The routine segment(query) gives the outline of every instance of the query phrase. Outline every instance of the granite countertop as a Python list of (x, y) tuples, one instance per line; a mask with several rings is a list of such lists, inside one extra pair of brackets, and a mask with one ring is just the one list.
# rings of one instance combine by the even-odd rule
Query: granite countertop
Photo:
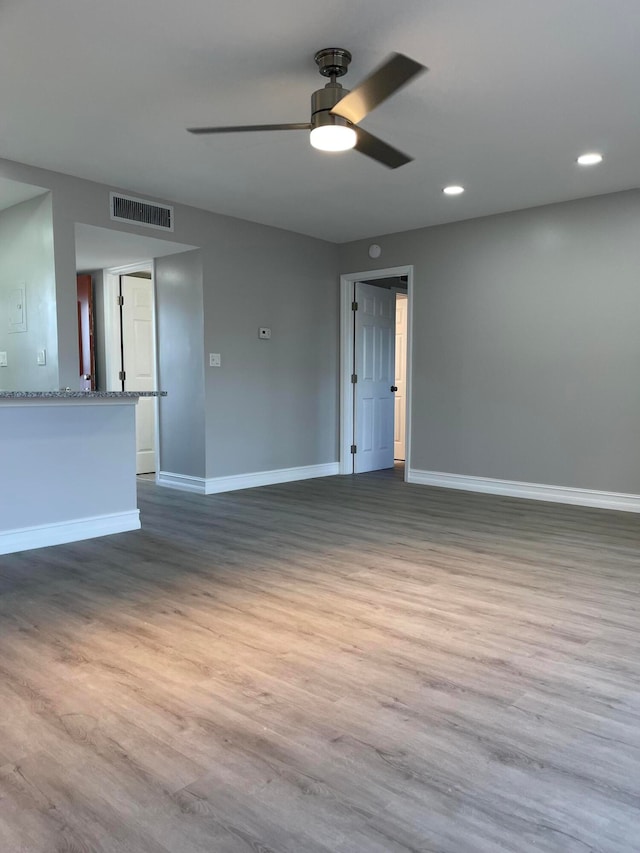
[(126, 398), (150, 397), (167, 396), (167, 391), (142, 391), (138, 392), (134, 391), (85, 391), (59, 390), (57, 391), (0, 391), (0, 400), (5, 399), (49, 399), (70, 398), (75, 399)]

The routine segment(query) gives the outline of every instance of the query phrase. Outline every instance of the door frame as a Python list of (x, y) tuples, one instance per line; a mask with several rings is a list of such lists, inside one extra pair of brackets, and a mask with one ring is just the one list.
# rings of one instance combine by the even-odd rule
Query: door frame
[(115, 364), (120, 360), (120, 323), (119, 310), (117, 301), (120, 290), (120, 276), (138, 272), (150, 272), (154, 294), (153, 305), (154, 345), (154, 379), (157, 385), (156, 309), (155, 297), (154, 264), (151, 260), (104, 269), (103, 300), (104, 334), (104, 350), (106, 369), (106, 382), (108, 391), (118, 391), (122, 389)]
[(352, 474), (352, 460), (351, 447), (354, 429), (352, 372), (354, 355), (352, 304), (354, 283), (358, 281), (372, 281), (385, 278), (407, 276), (407, 296), (406, 409), (405, 440), (406, 455), (405, 464), (405, 482), (407, 480), (410, 464), (411, 445), (410, 441), (411, 429), (412, 347), (413, 286), (414, 265), (396, 267), (341, 274), (340, 279), (340, 423), (339, 446), (339, 474)]
[[(151, 276), (151, 284), (153, 296), (152, 307), (154, 386), (158, 387), (157, 307), (156, 305), (155, 268), (153, 259), (104, 269), (103, 290), (104, 344), (107, 390), (121, 390), (121, 384), (115, 364), (120, 361), (121, 355), (120, 322), (118, 303), (118, 296), (120, 292), (120, 276), (127, 275), (137, 272), (149, 272)], [(155, 419), (155, 457), (156, 481), (160, 470), (160, 435), (159, 396), (154, 399)]]

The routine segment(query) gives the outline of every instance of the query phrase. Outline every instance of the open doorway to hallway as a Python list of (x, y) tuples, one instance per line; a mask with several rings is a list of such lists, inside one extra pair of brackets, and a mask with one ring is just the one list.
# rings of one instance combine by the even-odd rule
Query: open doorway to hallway
[(395, 385), (396, 389), (394, 397), (394, 461), (405, 463), (406, 459), (406, 403), (407, 341), (407, 310), (408, 296), (406, 291), (397, 291), (395, 302)]
[[(158, 390), (158, 358), (156, 339), (155, 287), (153, 278), (156, 259), (194, 249), (191, 245), (84, 224), (75, 223), (76, 272), (79, 278), (87, 278), (94, 309), (93, 337), (95, 370), (90, 371), (93, 387), (100, 391), (141, 391)], [(160, 428), (158, 415), (160, 403), (157, 398), (140, 398), (136, 408), (136, 464), (138, 475), (159, 471)], [(81, 351), (80, 375), (89, 372), (83, 366)]]
[[(152, 261), (122, 268), (105, 269), (103, 282), (104, 318), (110, 318), (104, 329), (104, 370), (109, 390), (136, 391), (157, 391), (155, 300)], [(136, 405), (136, 474), (156, 473), (157, 468), (157, 399), (141, 397)]]
[(413, 267), (396, 268), (343, 275), (341, 279), (341, 450), (340, 473), (356, 473), (393, 468), (396, 461), (408, 461), (408, 440), (410, 413), (410, 350), (409, 343)]

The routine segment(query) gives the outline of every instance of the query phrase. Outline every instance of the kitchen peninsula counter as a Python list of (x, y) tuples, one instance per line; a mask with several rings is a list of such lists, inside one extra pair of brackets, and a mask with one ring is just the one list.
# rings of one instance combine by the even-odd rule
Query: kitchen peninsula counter
[(0, 391), (0, 400), (23, 400), (32, 399), (36, 400), (59, 399), (83, 399), (87, 400), (106, 399), (115, 399), (132, 400), (136, 402), (139, 397), (153, 397), (166, 396), (167, 392), (159, 391), (148, 392), (120, 391), (75, 391), (62, 389), (53, 391)]
[(4, 554), (137, 529), (141, 527), (136, 496), (136, 462), (135, 407), (139, 397), (164, 397), (166, 392), (131, 392), (65, 391), (0, 391), (0, 554)]

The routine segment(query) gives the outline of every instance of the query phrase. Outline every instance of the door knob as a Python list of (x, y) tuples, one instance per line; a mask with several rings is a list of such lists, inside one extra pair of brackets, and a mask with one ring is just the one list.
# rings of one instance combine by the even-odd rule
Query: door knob
[(389, 387), (392, 392), (397, 392), (398, 389), (397, 386), (393, 385)]

